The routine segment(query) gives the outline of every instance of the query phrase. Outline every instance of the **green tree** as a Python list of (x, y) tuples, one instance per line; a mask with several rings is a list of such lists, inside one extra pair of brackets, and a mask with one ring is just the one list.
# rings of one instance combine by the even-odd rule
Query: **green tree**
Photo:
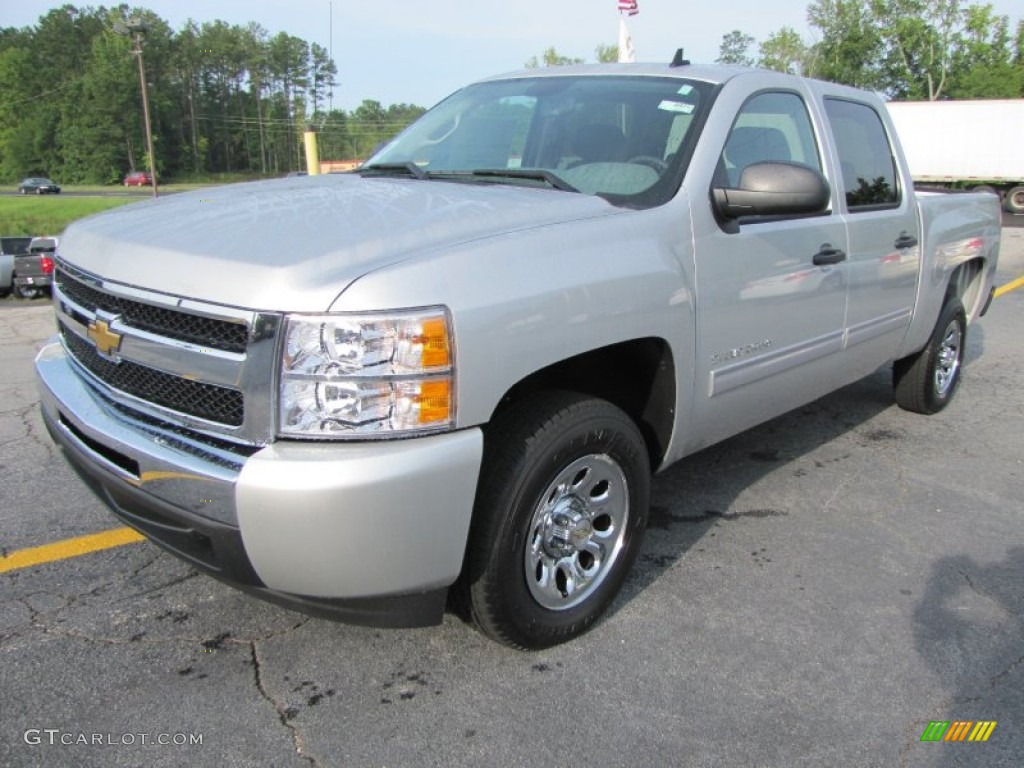
[[(1018, 58), (1019, 44), (1011, 35), (1008, 17), (995, 15), (991, 5), (967, 7), (963, 33), (959, 46), (953, 58), (948, 93), (952, 98), (1015, 98), (1024, 95), (1024, 67)], [(1024, 24), (1019, 24), (1018, 29), (1024, 29)]]
[(33, 60), (29, 51), (8, 39), (3, 42), (10, 47), (0, 48), (0, 174), (4, 179), (12, 180), (26, 175), (46, 172), (36, 148), (36, 126), (34, 120), (28, 119), (35, 97), (29, 93), (26, 83), (31, 82)]
[(819, 39), (811, 48), (808, 60), (808, 75), (868, 89), (880, 88), (882, 80), (878, 64), (884, 53), (884, 44), (880, 33), (876, 26), (869, 0), (815, 0), (807, 9), (808, 24), (817, 32)]
[(759, 53), (758, 66), (765, 69), (799, 75), (808, 73), (810, 51), (796, 31), (790, 27), (784, 27), (769, 36), (759, 47)]
[(128, 38), (105, 30), (94, 37), (83, 77), (75, 85), (76, 104), (65, 103), (57, 133), (58, 142), (64, 148), (61, 176), (67, 181), (81, 181), (93, 183), (113, 183), (119, 181), (126, 167), (133, 165), (145, 155), (143, 131), (138, 129), (141, 122), (141, 101), (138, 76)]
[(1020, 56), (1022, 30), (1019, 21), (1016, 39), (1010, 35), (1009, 18), (996, 15), (989, 4), (969, 4), (962, 0), (816, 0), (808, 8), (808, 22), (820, 38), (809, 51), (804, 72), (821, 78), (885, 92), (896, 99), (925, 99), (1010, 96), (1020, 96), (1024, 85)]
[(872, 8), (875, 24), (884, 43), (881, 64), (881, 85), (888, 93), (898, 98), (935, 100), (944, 94), (963, 25), (962, 0), (873, 0)]
[(618, 45), (604, 44), (598, 44), (595, 48), (595, 60), (599, 63), (614, 63), (618, 62), (619, 56), (619, 49)]
[(723, 35), (719, 48), (719, 55), (715, 62), (720, 64), (750, 67), (754, 66), (754, 60), (749, 52), (751, 48), (756, 42), (754, 37), (739, 30), (734, 30)]
[(554, 47), (548, 47), (542, 54), (539, 61), (537, 56), (533, 56), (523, 65), (527, 68), (533, 68), (555, 66), (572, 65), (584, 63), (584, 59), (564, 56), (558, 53)]
[(368, 100), (350, 115), (324, 103), (336, 83), (337, 67), (323, 47), (281, 32), (272, 36), (258, 24), (234, 25), (222, 21), (186, 22), (177, 34), (152, 11), (124, 6), (79, 9), (67, 4), (43, 14), (36, 25), (22, 29), (0, 28), (0, 177), (9, 182), (30, 174), (48, 174), (63, 182), (116, 180), (131, 167), (145, 167), (146, 155), (138, 71), (130, 37), (113, 33), (131, 15), (147, 27), (143, 47), (157, 166), (162, 178), (184, 172), (201, 174), (231, 171), (274, 173), (299, 167), (303, 144), (297, 139), (309, 121), (321, 128), (324, 157), (342, 158), (368, 152), (373, 145), (394, 135), (425, 110), (409, 103), (385, 106)]
[(336, 84), (337, 68), (329, 56), (328, 51), (317, 43), (313, 43), (310, 47), (309, 76), (310, 90), (310, 99), (314, 115), (319, 112), (321, 102), (329, 96)]

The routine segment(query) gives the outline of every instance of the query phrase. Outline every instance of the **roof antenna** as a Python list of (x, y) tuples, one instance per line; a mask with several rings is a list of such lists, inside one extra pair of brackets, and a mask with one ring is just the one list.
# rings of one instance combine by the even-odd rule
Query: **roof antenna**
[(675, 68), (683, 66), (690, 65), (690, 61), (684, 58), (684, 52), (683, 48), (678, 48), (670, 65), (670, 67)]

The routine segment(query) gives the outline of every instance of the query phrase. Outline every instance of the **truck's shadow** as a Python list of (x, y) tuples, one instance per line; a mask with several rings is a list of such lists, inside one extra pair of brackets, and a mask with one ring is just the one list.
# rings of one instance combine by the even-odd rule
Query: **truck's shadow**
[[(993, 746), (1000, 745), (998, 756), (987, 752), (988, 765), (1020, 765), (1019, 758), (1011, 759), (1012, 743), (1020, 740), (1019, 732), (1013, 732), (1012, 712), (1021, 712), (1024, 704), (1024, 603), (1024, 547), (1010, 548), (1004, 561), (984, 565), (966, 554), (940, 558), (932, 566), (925, 592), (914, 613), (914, 637), (917, 650), (949, 693), (949, 705), (945, 712), (921, 713), (935, 719), (953, 721), (1004, 721), (1003, 733), (996, 733)], [(957, 751), (945, 751), (937, 765), (961, 765)]]
[[(884, 367), (870, 376), (807, 405), (686, 458), (654, 479), (647, 535), (632, 576), (613, 610), (643, 591), (707, 536), (715, 536), (713, 529), (720, 523), (750, 518), (780, 518), (789, 515), (789, 510), (767, 506), (740, 508), (735, 503), (741, 493), (766, 475), (776, 471), (804, 473), (815, 471), (797, 460), (869, 421), (883, 411), (894, 407), (890, 367)], [(890, 434), (868, 434), (868, 440), (892, 439)], [(801, 468), (789, 468), (799, 463)]]
[[(867, 423), (885, 410), (897, 408), (894, 401), (891, 366), (886, 365), (864, 379), (686, 458), (653, 479), (650, 514), (645, 541), (631, 575), (608, 614), (613, 614), (646, 589), (705, 538), (715, 536), (714, 528), (721, 524), (748, 518), (783, 518), (789, 510), (767, 506), (737, 507), (735, 502), (742, 492), (773, 471), (791, 472), (799, 476), (825, 467), (819, 460), (810, 466), (799, 459)], [(964, 363), (969, 375), (970, 362), (983, 355), (985, 343), (982, 325), (976, 322), (969, 330)], [(870, 443), (890, 441), (899, 437), (887, 429), (868, 430), (863, 437)], [(839, 456), (826, 462), (842, 460)]]
[[(736, 508), (735, 501), (743, 491), (771, 472), (793, 472), (800, 476), (823, 467), (819, 461), (810, 466), (798, 460), (888, 410), (897, 408), (893, 395), (891, 366), (885, 366), (867, 377), (797, 409), (690, 456), (653, 479), (646, 538), (629, 580), (608, 612), (613, 613), (641, 593), (706, 537), (714, 537), (716, 525), (746, 518), (786, 517), (788, 510), (768, 507)], [(969, 377), (971, 361), (984, 354), (985, 341), (983, 325), (976, 323), (969, 330), (965, 364), (966, 373)], [(887, 429), (869, 430), (863, 436), (869, 442), (885, 442), (899, 437)]]

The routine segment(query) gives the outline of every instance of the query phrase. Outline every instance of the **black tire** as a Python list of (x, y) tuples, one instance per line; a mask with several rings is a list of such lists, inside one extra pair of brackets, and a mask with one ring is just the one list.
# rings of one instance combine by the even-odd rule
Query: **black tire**
[(949, 298), (940, 313), (937, 323), (927, 344), (919, 353), (894, 362), (893, 379), (896, 402), (902, 409), (923, 414), (934, 414), (944, 409), (952, 399), (959, 385), (966, 341), (967, 324), (965, 311), (958, 298)]
[(568, 641), (589, 629), (609, 606), (623, 584), (640, 547), (647, 520), (650, 488), (650, 466), (645, 444), (635, 424), (624, 412), (606, 401), (564, 392), (546, 392), (514, 406), (496, 418), (486, 431), (484, 458), (463, 576), (457, 588), (470, 617), (482, 632), (501, 643), (524, 649), (540, 649)]
[(27, 286), (17, 285), (14, 289), (15, 295), (20, 298), (29, 300), (37, 298), (41, 290), (33, 286)]
[(1008, 190), (1004, 198), (1004, 209), (1011, 214), (1024, 214), (1024, 186), (1017, 186)]

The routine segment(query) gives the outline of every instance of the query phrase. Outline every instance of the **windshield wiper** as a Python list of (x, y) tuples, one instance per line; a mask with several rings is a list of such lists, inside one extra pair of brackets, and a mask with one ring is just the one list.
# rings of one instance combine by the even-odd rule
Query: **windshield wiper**
[(553, 172), (545, 169), (476, 169), (468, 174), (474, 177), (494, 178), (498, 179), (503, 178), (520, 179), (544, 182), (553, 188), (561, 191), (579, 193), (578, 189)]
[(440, 180), (477, 179), (486, 180), (517, 179), (542, 182), (553, 188), (561, 191), (577, 193), (580, 191), (552, 171), (544, 169), (475, 169), (471, 171), (426, 171), (414, 162), (407, 161), (403, 162), (377, 163), (360, 167), (357, 171), (361, 176), (406, 176), (421, 180)]
[(377, 163), (360, 167), (357, 172), (362, 176), (375, 176), (388, 175), (407, 176), (418, 179), (425, 179), (428, 177), (426, 172), (414, 162), (408, 161), (407, 162)]

